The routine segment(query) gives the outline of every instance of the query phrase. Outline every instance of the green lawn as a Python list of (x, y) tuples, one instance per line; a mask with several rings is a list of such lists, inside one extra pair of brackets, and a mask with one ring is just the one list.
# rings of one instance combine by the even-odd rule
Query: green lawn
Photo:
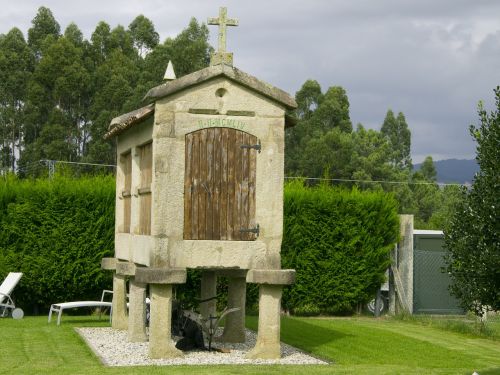
[[(282, 340), (330, 361), (334, 363), (327, 366), (208, 366), (122, 367), (104, 368), (74, 331), (72, 327), (108, 325), (107, 320), (98, 321), (96, 317), (77, 317), (65, 316), (60, 327), (46, 322), (46, 317), (26, 317), (22, 320), (0, 319), (0, 373), (11, 374), (188, 374), (313, 374), (470, 374), (475, 370), (481, 375), (500, 374), (500, 341), (475, 337), (409, 322), (387, 319), (359, 318), (282, 318)], [(250, 328), (256, 328), (256, 317), (249, 317), (247, 323)]]

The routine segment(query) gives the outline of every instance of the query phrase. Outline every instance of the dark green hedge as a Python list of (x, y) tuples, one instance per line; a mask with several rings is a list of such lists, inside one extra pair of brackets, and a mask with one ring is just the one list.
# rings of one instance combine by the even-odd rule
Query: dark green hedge
[(22, 271), (24, 275), (14, 294), (17, 303), (29, 312), (47, 309), (52, 303), (75, 300), (97, 299), (102, 288), (111, 288), (111, 274), (100, 270), (101, 257), (112, 256), (114, 252), (114, 232), (115, 182), (113, 176), (72, 179), (58, 176), (52, 180), (19, 180), (13, 177), (1, 178), (0, 183), (0, 280), (4, 278), (9, 271)]
[[(115, 182), (113, 177), (94, 177), (74, 179), (59, 176), (51, 180), (19, 180), (11, 177), (0, 180), (0, 280), (10, 271), (20, 271), (25, 274), (14, 294), (17, 303), (29, 312), (47, 309), (53, 303), (63, 301), (97, 299), (102, 288), (111, 288), (111, 273), (100, 270), (100, 260), (106, 256), (113, 256)], [(306, 188), (299, 182), (285, 187), (285, 215), (282, 257), (283, 268), (297, 269), (297, 283), (285, 289), (283, 301), (284, 307), (301, 314), (325, 312), (335, 313), (352, 311), (356, 304), (369, 300), (383, 280), (388, 261), (388, 252), (398, 236), (398, 220), (395, 200), (385, 193), (373, 192), (346, 191), (326, 187)], [(186, 299), (188, 304), (196, 304), (194, 298), (199, 292), (199, 274), (191, 272), (188, 285), (181, 287), (178, 294)], [(258, 289), (249, 286), (247, 306), (255, 307)], [(227, 286), (222, 281), (218, 291), (223, 292)]]
[(353, 311), (358, 303), (363, 303), (371, 299), (379, 286), (384, 280), (384, 273), (389, 264), (389, 252), (398, 238), (399, 228), (399, 221), (397, 213), (397, 203), (393, 197), (383, 192), (361, 192), (355, 189), (350, 191), (324, 186), (313, 188), (304, 187), (300, 181), (286, 185), (284, 207), (284, 235), (282, 249), (282, 260), (283, 268), (294, 268), (297, 272), (295, 285), (284, 289), (283, 306), (293, 312), (301, 314), (332, 313), (348, 313)]

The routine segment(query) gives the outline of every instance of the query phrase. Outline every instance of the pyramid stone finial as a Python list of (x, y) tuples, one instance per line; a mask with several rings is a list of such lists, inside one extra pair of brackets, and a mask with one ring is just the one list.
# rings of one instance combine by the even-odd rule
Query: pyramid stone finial
[(226, 42), (227, 26), (238, 26), (238, 19), (233, 19), (227, 18), (227, 7), (220, 7), (219, 14), (219, 18), (208, 18), (208, 25), (219, 25), (218, 40), (218, 52), (212, 53), (211, 58), (210, 65), (215, 65), (223, 63), (229, 65), (233, 66), (233, 54), (226, 51)]
[(164, 81), (168, 81), (175, 80), (176, 78), (172, 62), (169, 59), (169, 61), (165, 74), (163, 78)]

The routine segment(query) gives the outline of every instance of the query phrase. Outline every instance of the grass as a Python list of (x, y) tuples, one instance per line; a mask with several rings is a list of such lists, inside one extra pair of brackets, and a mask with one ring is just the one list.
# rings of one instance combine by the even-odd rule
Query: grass
[[(282, 318), (282, 340), (320, 357), (335, 362), (327, 366), (211, 366), (127, 367), (104, 367), (74, 331), (72, 327), (91, 326), (108, 326), (107, 320), (98, 321), (96, 317), (83, 317), (65, 316), (62, 325), (47, 324), (45, 317), (26, 317), (22, 320), (0, 319), (0, 356), (1, 360), (0, 374), (158, 374), (284, 374), (471, 374), (475, 370), (481, 375), (500, 374), (500, 341), (475, 337), (470, 334), (452, 332), (419, 323), (390, 319), (356, 318)], [(257, 317), (248, 317), (247, 326), (256, 329)]]
[(480, 322), (475, 315), (460, 316), (418, 315), (401, 314), (394, 317), (397, 320), (412, 322), (418, 324), (454, 332), (466, 334), (471, 336), (489, 338), (495, 340), (500, 341), (500, 315), (491, 316), (484, 322)]

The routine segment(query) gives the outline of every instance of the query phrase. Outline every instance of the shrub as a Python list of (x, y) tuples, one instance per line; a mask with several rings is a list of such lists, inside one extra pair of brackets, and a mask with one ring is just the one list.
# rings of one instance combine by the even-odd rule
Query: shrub
[(284, 308), (301, 314), (319, 311), (329, 313), (348, 313), (354, 311), (357, 304), (366, 302), (372, 298), (377, 289), (384, 280), (384, 273), (390, 263), (388, 254), (398, 239), (399, 221), (397, 214), (397, 204), (393, 196), (382, 192), (361, 192), (355, 189), (351, 191), (325, 186), (310, 188), (304, 187), (301, 182), (288, 183), (285, 189), (284, 214), (284, 235), (282, 247), (282, 260), (283, 268), (296, 268), (296, 282), (290, 287), (284, 289), (283, 302)]
[[(101, 258), (114, 255), (114, 227), (115, 181), (112, 176), (73, 179), (59, 176), (51, 180), (19, 180), (10, 175), (0, 182), (0, 279), (4, 278), (9, 271), (19, 271), (25, 273), (15, 292), (16, 303), (29, 311), (45, 310), (53, 303), (62, 301), (96, 299), (101, 289), (111, 287), (111, 273), (100, 270)], [(301, 315), (317, 315), (321, 313), (351, 313), (357, 305), (371, 299), (377, 288), (384, 280), (384, 273), (389, 263), (388, 252), (397, 240), (399, 227), (395, 200), (387, 193), (350, 191), (327, 187), (307, 188), (296, 182), (285, 186), (284, 219), (284, 236), (282, 248), (282, 268), (296, 268), (297, 282), (284, 290), (283, 305), (285, 309)], [(177, 294), (189, 307), (198, 305), (200, 273), (194, 270), (189, 273), (187, 284), (178, 287)], [(247, 308), (255, 310), (258, 303), (258, 288), (254, 285), (247, 285)], [(221, 278), (217, 293), (223, 295), (227, 290), (227, 280)], [(222, 298), (219, 307), (226, 303)]]
[(39, 308), (46, 309), (53, 303), (71, 300), (82, 300), (98, 298), (100, 289), (111, 287), (111, 274), (100, 269), (101, 258), (114, 255), (114, 226), (115, 184), (113, 176), (72, 179), (59, 176), (51, 180), (20, 180), (8, 175), (0, 184), (0, 278), (3, 279), (9, 271), (19, 271), (25, 273), (14, 293), (17, 304), (28, 310), (37, 312)]

